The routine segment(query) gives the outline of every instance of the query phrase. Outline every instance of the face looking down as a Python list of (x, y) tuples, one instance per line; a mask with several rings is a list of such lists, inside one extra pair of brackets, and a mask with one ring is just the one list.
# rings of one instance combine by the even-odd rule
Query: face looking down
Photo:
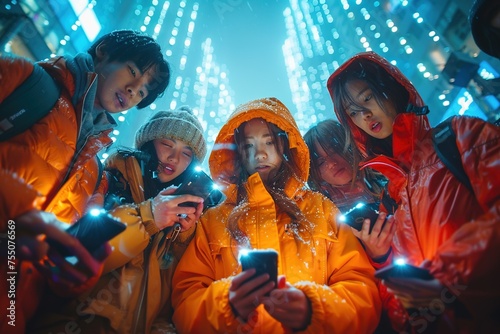
[(315, 151), (318, 157), (314, 162), (318, 168), (321, 177), (324, 181), (333, 186), (340, 186), (348, 184), (352, 181), (352, 166), (343, 158), (337, 154), (328, 154), (319, 143), (315, 142)]
[(246, 170), (250, 175), (258, 172), (264, 182), (268, 182), (270, 178), (276, 174), (280, 167), (282, 162), (282, 158), (277, 149), (277, 143), (275, 143), (274, 138), (268, 126), (266, 121), (260, 118), (249, 120), (244, 127), (243, 158), (243, 164)]
[(109, 62), (102, 60), (96, 64), (95, 71), (99, 73), (97, 91), (94, 106), (99, 109), (105, 110), (111, 113), (116, 113), (130, 109), (140, 103), (148, 94), (150, 85), (153, 81), (155, 73), (154, 67), (149, 68), (145, 73), (141, 72), (134, 62), (128, 61), (124, 63), (120, 62)]
[(159, 163), (157, 168), (158, 178), (162, 183), (169, 182), (184, 172), (193, 160), (193, 151), (186, 143), (180, 140), (168, 139), (156, 139), (153, 141)]
[(394, 120), (397, 114), (394, 106), (391, 101), (385, 100), (383, 96), (382, 99), (386, 101), (384, 104), (384, 109), (378, 104), (372, 91), (366, 82), (361, 80), (354, 80), (347, 83), (347, 92), (352, 98), (355, 104), (345, 106), (344, 110), (354, 123), (358, 127), (369, 135), (380, 140), (386, 138), (392, 134)]

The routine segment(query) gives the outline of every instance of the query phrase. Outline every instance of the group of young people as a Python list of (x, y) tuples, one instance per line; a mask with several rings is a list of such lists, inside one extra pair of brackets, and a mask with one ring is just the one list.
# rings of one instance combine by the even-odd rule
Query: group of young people
[[(496, 126), (475, 118), (455, 117), (451, 123), (462, 163), (472, 188), (462, 184), (439, 158), (432, 144), (432, 128), (422, 111), (424, 104), (413, 84), (394, 66), (373, 52), (358, 53), (337, 69), (327, 82), (337, 120), (320, 122), (302, 136), (290, 110), (273, 96), (238, 105), (219, 132), (209, 157), (210, 174), (226, 196), (217, 206), (206, 209), (200, 196), (173, 194), (207, 155), (207, 147), (200, 122), (189, 107), (157, 112), (135, 132), (135, 148), (122, 148), (105, 160), (103, 177), (95, 154), (111, 143), (108, 135), (114, 124), (109, 114), (135, 107), (146, 107), (162, 94), (169, 82), (170, 70), (157, 43), (144, 34), (124, 29), (105, 35), (85, 53), (72, 58), (62, 56), (41, 64), (62, 87), (61, 95), (51, 112), (24, 132), (0, 144), (0, 170), (1, 232), (8, 231), (7, 221), (15, 221), (16, 257), (14, 270), (2, 259), (2, 291), (10, 291), (7, 272), (16, 272), (15, 299), (2, 292), (0, 307), (5, 310), (15, 302), (15, 327), (7, 316), (0, 319), (2, 333), (61, 333), (254, 333), (370, 333), (377, 332), (490, 333), (499, 328), (500, 292), (495, 283), (500, 267), (494, 256), (500, 251), (499, 131)], [(66, 234), (61, 226), (72, 224), (93, 206), (104, 208), (128, 226), (97, 253), (90, 254), (76, 239)], [(278, 282), (269, 281), (269, 274), (255, 275), (255, 269), (242, 271), (238, 258), (247, 249), (272, 249), (278, 253)], [(0, 76), (11, 84), (0, 92), (1, 102), (28, 76), (34, 65), (23, 59), (0, 58)], [(373, 274), (402, 256), (409, 264), (427, 269), (433, 278), (429, 280), (407, 277), (380, 281)], [(366, 219), (360, 232), (340, 222), (339, 216), (360, 202), (377, 204), (381, 213), (372, 229)], [(49, 239), (62, 244), (77, 258), (75, 265), (48, 244)]]

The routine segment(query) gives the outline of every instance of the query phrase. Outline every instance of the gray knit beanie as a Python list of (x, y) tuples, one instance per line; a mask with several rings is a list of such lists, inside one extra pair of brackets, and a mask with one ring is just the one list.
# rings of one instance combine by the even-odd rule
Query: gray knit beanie
[(135, 146), (138, 150), (146, 143), (155, 139), (174, 139), (183, 141), (191, 147), (195, 156), (200, 163), (203, 161), (207, 151), (207, 145), (203, 133), (203, 128), (197, 117), (193, 115), (193, 113), (188, 106), (182, 106), (173, 111), (160, 111), (155, 114), (144, 124), (137, 131), (135, 137)]

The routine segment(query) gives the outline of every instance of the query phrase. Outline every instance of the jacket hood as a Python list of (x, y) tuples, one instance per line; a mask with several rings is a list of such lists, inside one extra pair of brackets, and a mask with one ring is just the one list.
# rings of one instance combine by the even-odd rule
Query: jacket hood
[(237, 149), (234, 137), (234, 130), (238, 128), (241, 124), (255, 118), (262, 118), (269, 122), (274, 124), (287, 133), (290, 147), (299, 170), (298, 180), (294, 185), (295, 191), (300, 186), (306, 182), (309, 174), (309, 152), (296, 123), (292, 115), (286, 106), (282, 102), (275, 98), (271, 97), (251, 101), (247, 103), (239, 105), (229, 117), (227, 121), (222, 127), (215, 141), (214, 146), (209, 158), (209, 165), (211, 174), (215, 181), (223, 186), (227, 186), (234, 183), (234, 176), (236, 176), (235, 165), (235, 161), (237, 154)]
[[(384, 58), (373, 52), (363, 52), (357, 54), (348, 60), (333, 73), (328, 80), (327, 85), (332, 101), (334, 97), (333, 85), (338, 77), (352, 66), (362, 61), (366, 61), (373, 62), (379, 65), (400, 84), (406, 89), (409, 95), (408, 105), (409, 109), (425, 106), (423, 101), (416, 89), (404, 74), (395, 66), (390, 63)], [(393, 132), (393, 136), (407, 138), (409, 134), (413, 133), (415, 128), (430, 128), (427, 117), (423, 115), (418, 115), (411, 110), (398, 110), (398, 115), (395, 120)], [(367, 154), (366, 146), (369, 135), (360, 129), (348, 117), (348, 124), (342, 124), (349, 126), (353, 135), (356, 144), (363, 154)], [(334, 111), (339, 121), (343, 122), (339, 114), (344, 111), (336, 109)], [(401, 147), (394, 151), (395, 155), (398, 151), (407, 152), (408, 147)], [(409, 145), (410, 141), (405, 142)]]

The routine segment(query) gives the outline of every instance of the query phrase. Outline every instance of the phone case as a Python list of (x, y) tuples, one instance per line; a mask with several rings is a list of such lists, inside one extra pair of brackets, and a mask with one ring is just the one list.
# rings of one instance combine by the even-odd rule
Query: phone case
[[(77, 238), (84, 247), (91, 253), (95, 251), (103, 244), (122, 232), (126, 229), (126, 225), (114, 217), (107, 213), (101, 213), (97, 215), (91, 214), (85, 215), (66, 230), (67, 233)], [(64, 256), (71, 256), (69, 250), (55, 241), (49, 240), (49, 244), (53, 247), (57, 248), (59, 253)]]
[(381, 279), (398, 278), (416, 278), (424, 280), (432, 280), (434, 277), (426, 269), (406, 264), (402, 265), (392, 264), (375, 272), (375, 276)]
[[(189, 176), (187, 182), (182, 183), (174, 193), (174, 195), (179, 195), (188, 194), (200, 197), (204, 199), (204, 210), (209, 206), (213, 206), (217, 204), (222, 198), (222, 193), (214, 188), (215, 185), (212, 179), (205, 172), (201, 171), (196, 171)], [(196, 207), (198, 203), (192, 202), (184, 202), (178, 205), (181, 206), (189, 206)]]
[(268, 273), (270, 277), (270, 280), (275, 282), (275, 286), (277, 286), (277, 276), (278, 258), (278, 254), (275, 250), (271, 249), (265, 250), (251, 250), (245, 255), (240, 255), (240, 262), (242, 266), (243, 271), (247, 270), (251, 268), (256, 268), (256, 274), (252, 278), (263, 274)]
[(370, 203), (359, 206), (356, 206), (345, 214), (343, 216), (343, 222), (354, 228), (359, 231), (361, 231), (363, 224), (364, 220), (368, 218), (370, 219), (370, 233), (378, 217), (379, 213), (378, 209), (378, 205), (374, 203)]

